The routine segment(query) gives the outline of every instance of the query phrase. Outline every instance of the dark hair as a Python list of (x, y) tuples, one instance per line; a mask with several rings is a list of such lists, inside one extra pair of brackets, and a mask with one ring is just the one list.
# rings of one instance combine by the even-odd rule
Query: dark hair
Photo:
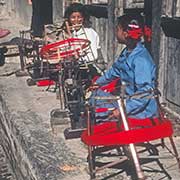
[[(141, 36), (143, 36), (144, 23), (143, 16), (139, 15), (132, 15), (124, 14), (126, 15), (119, 16), (116, 21), (116, 27), (121, 26), (121, 29), (122, 27), (123, 31), (127, 31), (129, 35), (130, 33), (135, 34), (136, 38), (132, 36), (130, 36), (125, 40), (127, 40), (127, 44), (126, 45), (131, 48), (135, 48), (136, 44), (141, 40)], [(133, 32), (133, 25), (134, 27), (137, 26), (139, 31), (140, 32)]]
[(65, 11), (64, 18), (68, 19), (69, 21), (69, 18), (73, 12), (80, 12), (84, 19), (83, 25), (86, 27), (90, 27), (91, 26), (90, 15), (88, 13), (87, 9), (83, 4), (79, 3), (72, 3), (71, 5), (67, 7)]
[(141, 28), (143, 28), (144, 24), (143, 16), (139, 15), (126, 15), (128, 14), (117, 17), (116, 26), (122, 25), (120, 26), (122, 27), (124, 31), (128, 31), (130, 29), (129, 24), (132, 24), (137, 25)]

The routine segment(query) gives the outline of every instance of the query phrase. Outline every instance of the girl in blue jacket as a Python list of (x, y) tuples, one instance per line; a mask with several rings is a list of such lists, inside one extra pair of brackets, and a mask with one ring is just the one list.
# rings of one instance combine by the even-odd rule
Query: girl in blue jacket
[[(100, 86), (106, 85), (116, 78), (120, 78), (121, 83), (125, 82), (126, 85), (125, 90), (126, 95), (130, 96), (137, 93), (147, 92), (148, 91), (155, 88), (156, 74), (156, 67), (153, 61), (151, 56), (148, 51), (141, 42), (143, 35), (148, 34), (147, 28), (143, 26), (141, 19), (143, 17), (136, 17), (128, 15), (124, 15), (117, 18), (116, 32), (116, 36), (118, 43), (125, 44), (126, 48), (122, 52), (118, 58), (113, 64), (111, 68), (106, 71), (103, 76), (99, 77), (94, 84)], [(154, 98), (140, 97), (142, 98), (130, 99), (126, 99), (126, 112), (128, 116), (134, 118), (143, 119), (149, 117), (156, 117), (158, 113), (157, 112), (157, 106), (156, 102)], [(101, 100), (94, 100), (93, 96), (112, 96), (109, 93), (104, 91), (99, 88), (98, 90), (94, 91), (89, 103), (95, 104), (96, 108), (105, 107), (109, 109), (115, 108), (113, 113), (116, 117), (119, 113), (118, 106), (117, 102), (111, 103), (104, 102)], [(108, 111), (97, 115), (100, 116), (105, 116), (110, 114), (110, 111)]]

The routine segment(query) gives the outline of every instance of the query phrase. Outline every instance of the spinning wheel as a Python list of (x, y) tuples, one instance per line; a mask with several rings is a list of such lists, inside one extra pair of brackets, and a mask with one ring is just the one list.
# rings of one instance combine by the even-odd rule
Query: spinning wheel
[(65, 59), (64, 61), (61, 61), (62, 68), (61, 71), (59, 78), (59, 84), (62, 85), (58, 87), (62, 89), (63, 96), (64, 97), (60, 100), (63, 101), (65, 107), (69, 109), (71, 116), (70, 114), (71, 123), (71, 127), (72, 129), (76, 129), (76, 125), (79, 121), (80, 112), (83, 106), (84, 100), (84, 95), (82, 83), (80, 67), (78, 61), (70, 61)]
[[(171, 121), (163, 116), (161, 110), (159, 113), (159, 117), (155, 118), (135, 119), (126, 117), (124, 105), (124, 97), (119, 97), (113, 96), (111, 97), (101, 97), (110, 100), (110, 99), (118, 101), (119, 109), (121, 118), (111, 121), (99, 124), (93, 124), (95, 119), (94, 112), (98, 113), (107, 110), (107, 108), (96, 109), (96, 107), (87, 106), (87, 123), (88, 127), (82, 134), (81, 139), (84, 143), (88, 145), (88, 160), (91, 179), (94, 179), (97, 172), (106, 168), (114, 166), (117, 164), (122, 163), (128, 160), (132, 160), (133, 164), (134, 164), (135, 174), (132, 175), (138, 180), (142, 180), (146, 179), (140, 164), (138, 154), (139, 153), (144, 151), (137, 151), (135, 144), (145, 144), (155, 140), (161, 139), (159, 146), (165, 147), (177, 160), (177, 164), (180, 169), (180, 159), (172, 136), (173, 132)], [(110, 150), (115, 148), (118, 152), (118, 156), (122, 156), (119, 160), (115, 161), (111, 161), (103, 164), (103, 162), (98, 160), (97, 156), (103, 156), (105, 152)], [(172, 149), (172, 153), (169, 149), (163, 140), (161, 140), (165, 138), (169, 138)], [(157, 100), (157, 104), (160, 106), (156, 92), (156, 90), (153, 90), (152, 98), (154, 98)], [(149, 156), (154, 155), (159, 155), (151, 152), (152, 149), (145, 149), (149, 152)], [(99, 98), (98, 96), (94, 98)]]
[[(84, 93), (82, 84), (82, 80), (80, 67), (79, 63), (77, 59), (82, 56), (86, 55), (86, 52), (89, 47), (90, 43), (90, 41), (86, 39), (73, 38), (69, 38), (58, 42), (53, 43), (43, 46), (40, 52), (42, 59), (46, 59), (49, 64), (53, 64), (57, 63), (60, 67), (59, 71), (58, 72), (58, 80), (57, 85), (59, 89), (60, 108), (63, 110), (67, 109), (71, 112), (69, 114), (71, 122), (71, 129), (76, 129), (80, 122), (80, 114), (82, 110), (83, 112), (84, 97)], [(68, 132), (69, 134), (69, 129)]]
[(85, 53), (86, 49), (88, 49), (90, 44), (90, 41), (86, 39), (72, 38), (68, 38), (70, 39), (65, 39), (65, 40), (53, 43), (43, 46), (40, 52), (40, 54), (43, 58), (48, 59), (59, 59), (59, 60), (63, 58), (63, 59), (74, 56), (83, 56)]

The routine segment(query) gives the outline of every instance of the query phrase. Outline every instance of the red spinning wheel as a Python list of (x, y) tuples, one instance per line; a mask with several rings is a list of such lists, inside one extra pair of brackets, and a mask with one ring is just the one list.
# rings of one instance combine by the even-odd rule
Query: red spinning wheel
[(43, 46), (40, 52), (40, 55), (45, 59), (58, 59), (58, 60), (74, 56), (83, 56), (81, 55), (85, 54), (86, 49), (88, 49), (90, 44), (90, 41), (86, 39), (73, 38), (69, 38), (58, 42), (53, 43)]
[(152, 120), (147, 118), (148, 119), (140, 119), (142, 120), (129, 118), (128, 121), (129, 124), (132, 129), (127, 131), (124, 130), (124, 126), (121, 127), (121, 131), (119, 130), (117, 126), (117, 122), (108, 122), (98, 125), (93, 126), (94, 131), (93, 135), (88, 135), (88, 131), (87, 130), (82, 133), (82, 135), (81, 140), (86, 144), (94, 146), (101, 146), (122, 145), (126, 145), (132, 143), (140, 143), (154, 140), (167, 137), (170, 137), (173, 133), (172, 125), (170, 120), (166, 119), (161, 123), (157, 118), (153, 119), (156, 125), (152, 125)]

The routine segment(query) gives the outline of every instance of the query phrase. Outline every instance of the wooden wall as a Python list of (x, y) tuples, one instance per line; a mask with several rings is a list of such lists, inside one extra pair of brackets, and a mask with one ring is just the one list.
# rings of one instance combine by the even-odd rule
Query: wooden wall
[(156, 61), (159, 62), (159, 66), (158, 77), (159, 87), (162, 93), (162, 100), (168, 103), (169, 108), (178, 113), (180, 112), (180, 78), (180, 40), (170, 37), (166, 37), (163, 32), (160, 26), (160, 17), (163, 15), (167, 15), (170, 17), (180, 16), (180, 1), (178, 0), (153, 0), (153, 31), (154, 29), (153, 38), (154, 38), (152, 47), (153, 49), (153, 54)]
[(122, 45), (118, 45), (115, 36), (115, 18), (123, 13), (123, 0), (108, 0), (108, 19), (102, 18), (99, 19), (95, 18), (93, 20), (93, 25), (100, 37), (101, 49), (104, 60), (107, 64), (107, 66), (110, 66), (114, 61), (117, 57), (122, 49), (123, 46)]

